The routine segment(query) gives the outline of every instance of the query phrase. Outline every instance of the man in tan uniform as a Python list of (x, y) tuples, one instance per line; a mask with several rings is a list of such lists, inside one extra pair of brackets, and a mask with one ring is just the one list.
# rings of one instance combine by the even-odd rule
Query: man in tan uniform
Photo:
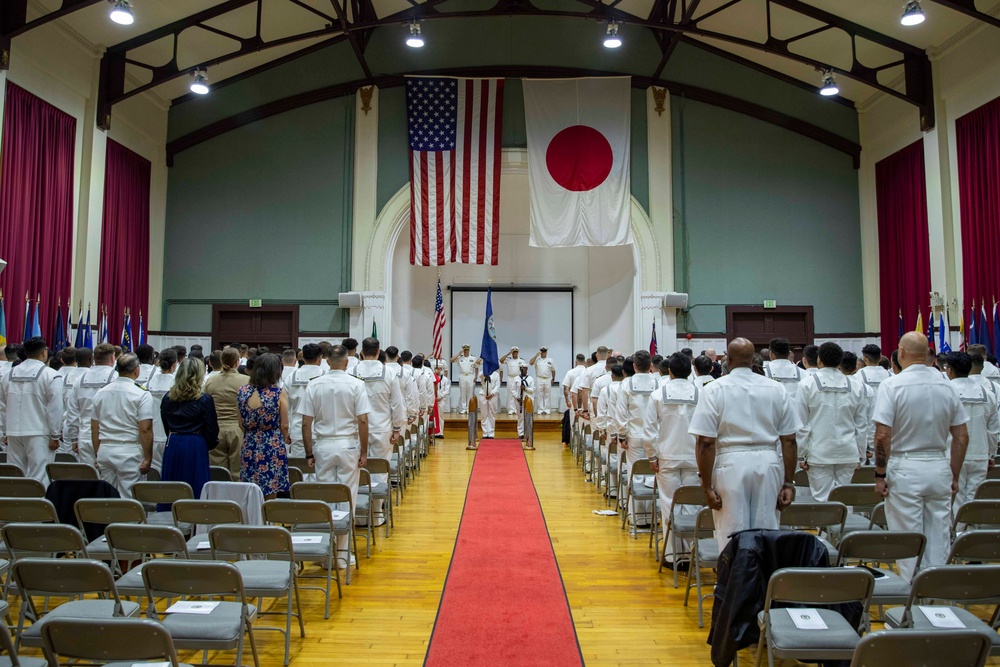
[(226, 467), (238, 479), (241, 468), (241, 452), (243, 433), (240, 424), (237, 403), (237, 391), (248, 382), (248, 378), (237, 371), (240, 359), (238, 349), (228, 346), (222, 353), (223, 370), (209, 378), (205, 385), (205, 393), (213, 397), (219, 425), (219, 445), (209, 453), (211, 465)]

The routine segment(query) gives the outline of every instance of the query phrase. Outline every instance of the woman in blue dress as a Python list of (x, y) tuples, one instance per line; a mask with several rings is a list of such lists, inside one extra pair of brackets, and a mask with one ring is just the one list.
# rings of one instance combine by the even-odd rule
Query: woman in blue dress
[(161, 477), (162, 481), (185, 481), (192, 487), (195, 498), (199, 498), (203, 486), (209, 479), (209, 451), (218, 445), (219, 430), (214, 402), (211, 396), (204, 394), (202, 389), (205, 373), (204, 365), (200, 360), (189, 357), (180, 362), (175, 373), (173, 385), (160, 404), (160, 413), (167, 441), (164, 451)]
[(287, 493), (290, 489), (287, 458), (287, 446), (291, 441), (289, 435), (289, 406), (287, 397), (279, 385), (282, 373), (282, 364), (279, 355), (268, 353), (256, 358), (251, 373), (249, 383), (238, 390), (237, 399), (240, 420), (244, 433), (242, 452), (241, 481), (255, 483), (260, 487), (266, 500), (274, 498), (280, 493)]

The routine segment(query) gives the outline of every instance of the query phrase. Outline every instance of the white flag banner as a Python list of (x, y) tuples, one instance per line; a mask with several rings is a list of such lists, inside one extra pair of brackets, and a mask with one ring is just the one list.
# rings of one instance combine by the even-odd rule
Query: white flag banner
[(630, 224), (630, 103), (631, 89), (629, 77), (603, 77), (599, 78), (523, 80), (526, 121), (530, 199), (530, 245), (536, 247), (607, 246), (629, 245), (633, 240)]

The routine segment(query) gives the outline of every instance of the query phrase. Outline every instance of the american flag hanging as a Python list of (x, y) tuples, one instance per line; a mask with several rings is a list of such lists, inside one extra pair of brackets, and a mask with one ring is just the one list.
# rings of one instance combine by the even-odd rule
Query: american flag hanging
[(411, 157), (411, 232), (410, 263), (421, 266), (438, 266), (448, 263), (496, 265), (498, 261), (500, 174), (503, 79), (469, 79), (438, 77), (409, 77), (406, 84), (406, 95), (409, 141)]
[(437, 290), (435, 304), (435, 317), (433, 325), (433, 343), (432, 358), (437, 359), (442, 359), (442, 335), (446, 320), (443, 304), (443, 297), (441, 287), (440, 278), (437, 284)]

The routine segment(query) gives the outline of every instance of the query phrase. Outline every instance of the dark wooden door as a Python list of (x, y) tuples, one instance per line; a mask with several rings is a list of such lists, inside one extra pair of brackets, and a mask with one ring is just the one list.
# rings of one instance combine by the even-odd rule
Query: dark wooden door
[(813, 306), (782, 306), (766, 309), (761, 306), (726, 306), (726, 312), (728, 341), (741, 337), (750, 340), (758, 351), (767, 345), (772, 338), (781, 337), (789, 340), (793, 350), (800, 351), (806, 345), (812, 344), (814, 339)]
[(252, 347), (266, 346), (273, 352), (279, 353), (284, 349), (296, 346), (299, 333), (299, 305), (275, 305), (252, 308), (246, 305), (213, 304), (212, 349), (219, 349), (234, 342), (246, 344)]

